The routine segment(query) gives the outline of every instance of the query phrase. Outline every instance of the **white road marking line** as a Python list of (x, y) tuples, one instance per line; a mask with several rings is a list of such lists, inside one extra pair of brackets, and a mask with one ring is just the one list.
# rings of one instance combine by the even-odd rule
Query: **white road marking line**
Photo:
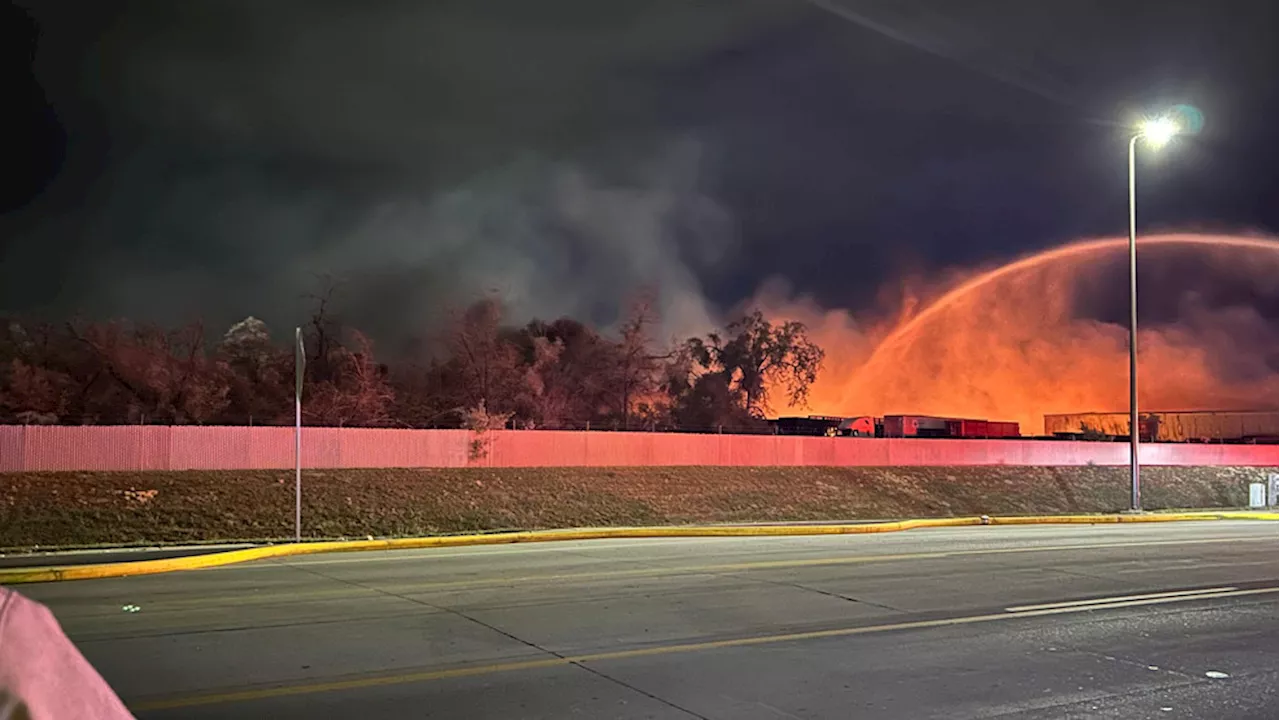
[(1005, 612), (1016, 613), (1052, 609), (1099, 605), (1108, 605), (1116, 603), (1143, 600), (1173, 598), (1188, 598), (1199, 595), (1210, 595), (1238, 590), (1236, 587), (1218, 587), (1203, 589), (1108, 597), (1034, 605), (1016, 606), (1005, 608)]

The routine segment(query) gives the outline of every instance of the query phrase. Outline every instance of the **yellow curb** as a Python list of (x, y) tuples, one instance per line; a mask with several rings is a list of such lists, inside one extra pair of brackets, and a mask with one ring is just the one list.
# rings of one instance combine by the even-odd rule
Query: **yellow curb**
[(1280, 513), (1266, 512), (1224, 511), (1150, 514), (970, 517), (918, 519), (879, 523), (815, 525), (701, 526), (673, 526), (526, 531), (450, 536), (354, 541), (336, 541), (281, 544), (177, 558), (82, 565), (0, 569), (0, 585), (125, 577), (214, 567), (272, 558), (323, 553), (468, 546), (580, 540), (653, 538), (799, 536), (857, 534), (895, 532), (919, 528), (953, 527), (986, 525), (1091, 524), (1224, 520), (1228, 519), (1278, 521)]
[(1274, 521), (1280, 520), (1280, 512), (1228, 511), (1215, 512), (1209, 511), (1196, 512), (1137, 514), (1092, 515), (1032, 516), (992, 517), (989, 524), (998, 525), (1048, 524), (1095, 524), (1161, 522), (1211, 520), (1251, 520)]

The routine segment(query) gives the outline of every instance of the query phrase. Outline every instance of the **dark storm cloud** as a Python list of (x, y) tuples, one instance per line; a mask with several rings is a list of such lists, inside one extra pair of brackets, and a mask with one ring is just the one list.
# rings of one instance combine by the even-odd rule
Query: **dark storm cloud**
[(778, 274), (828, 305), (859, 306), (902, 269), (984, 263), (1083, 235), (1116, 234), (1124, 230), (1123, 131), (1109, 125), (1134, 108), (1189, 99), (1206, 108), (1207, 132), (1165, 160), (1144, 163), (1144, 225), (1274, 228), (1274, 46), (1265, 5), (1196, 3), (944, 2), (933, 0), (739, 0), (622, 4), (561, 0), (545, 2), (99, 1), (32, 4), (41, 32), (34, 77), (69, 138), (56, 180), (23, 211), (4, 217), (0, 308), (129, 315), (171, 322), (199, 315), (218, 325), (255, 313), (279, 328), (296, 322), (319, 273), (342, 278), (344, 312), (352, 322), (390, 340), (421, 331), (441, 309), (491, 289), (507, 294), (519, 315), (570, 313), (608, 324), (627, 293), (649, 283), (660, 290), (673, 331), (694, 328)]
[(263, 155), (292, 154), (341, 166), (397, 167), (415, 176), (468, 172), (506, 159), (512, 147), (536, 147), (555, 152), (576, 150), (586, 142), (636, 130), (648, 132), (655, 97), (645, 82), (645, 70), (676, 62), (761, 19), (748, 2), (731, 15), (674, 2), (652, 4), (642, 13), (575, 1), (536, 11), (516, 2), (482, 8), (473, 3), (389, 3), (239, 2), (148, 3), (111, 26), (94, 55), (105, 62), (103, 81), (94, 87), (103, 103), (155, 131)]
[[(671, 2), (639, 14), (579, 2), (551, 16), (512, 5), (497, 14), (466, 4), (382, 3), (358, 10), (340, 3), (162, 3), (132, 4), (100, 19), (97, 39), (74, 47), (59, 43), (73, 19), (46, 5), (32, 9), (51, 41), (36, 63), (67, 123), (105, 126), (111, 135), (106, 166), (80, 189), (82, 202), (64, 217), (28, 224), (25, 242), (8, 248), (6, 266), (57, 266), (58, 283), (52, 304), (172, 322), (201, 312), (221, 322), (252, 312), (281, 322), (297, 318), (300, 295), (315, 288), (317, 274), (341, 280), (344, 312), (353, 321), (386, 337), (424, 330), (434, 312), (493, 288), (506, 296), (517, 316), (572, 314), (609, 324), (627, 295), (651, 286), (660, 294), (670, 331), (701, 330), (710, 318), (696, 272), (722, 257), (734, 235), (730, 215), (700, 189), (703, 161), (696, 136), (655, 122), (654, 72), (759, 23), (765, 15), (745, 3), (731, 15)], [(49, 249), (74, 249), (74, 257), (56, 263)]]

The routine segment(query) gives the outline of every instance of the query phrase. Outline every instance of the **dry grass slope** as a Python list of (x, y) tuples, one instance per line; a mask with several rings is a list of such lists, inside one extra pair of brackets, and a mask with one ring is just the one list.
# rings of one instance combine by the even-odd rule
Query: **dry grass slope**
[[(310, 537), (406, 536), (514, 529), (665, 524), (881, 519), (986, 514), (1042, 514), (1120, 511), (1128, 506), (1127, 468), (1006, 466), (931, 468), (674, 467), (666, 468), (400, 469), (309, 471), (304, 472), (304, 533)], [(182, 472), (98, 473), (85, 472), (0, 474), (0, 548), (276, 539), (292, 537), (294, 480), (291, 471), (192, 471)], [(1266, 470), (1254, 468), (1150, 468), (1143, 469), (1145, 506), (1150, 509), (1238, 507), (1247, 504), (1247, 483), (1265, 479)]]

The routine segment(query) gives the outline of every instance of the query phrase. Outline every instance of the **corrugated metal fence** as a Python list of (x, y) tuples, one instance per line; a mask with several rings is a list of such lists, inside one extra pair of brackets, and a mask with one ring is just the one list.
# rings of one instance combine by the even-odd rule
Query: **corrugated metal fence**
[[(947, 466), (986, 465), (1063, 466), (1128, 464), (1128, 447), (1122, 443), (1063, 442), (1024, 440), (928, 440), (562, 431), (491, 431), (478, 436), (464, 430), (303, 428), (303, 466), (309, 468), (639, 466)], [(0, 426), (0, 472), (74, 470), (288, 469), (293, 467), (293, 429), (288, 427), (132, 426)], [(1140, 460), (1147, 465), (1275, 467), (1279, 459), (1276, 445), (1143, 444)]]

